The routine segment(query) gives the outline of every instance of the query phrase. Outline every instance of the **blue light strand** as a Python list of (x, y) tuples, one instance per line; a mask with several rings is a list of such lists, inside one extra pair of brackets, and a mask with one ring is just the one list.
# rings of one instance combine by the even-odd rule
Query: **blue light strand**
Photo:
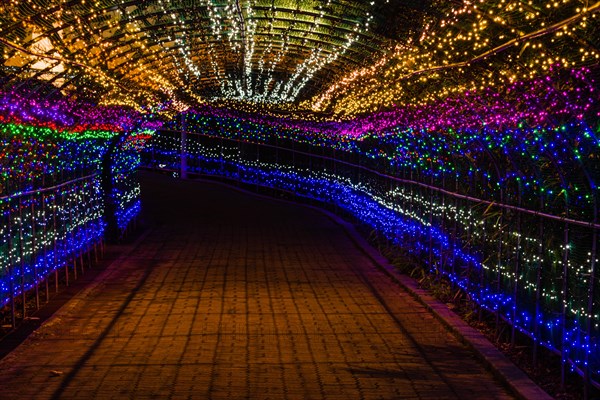
[[(15, 289), (14, 296), (18, 296), (23, 290), (27, 291), (43, 280), (52, 272), (64, 266), (79, 253), (87, 251), (96, 243), (100, 241), (104, 233), (105, 226), (102, 214), (102, 200), (99, 182), (94, 176), (53, 192), (41, 192), (19, 199), (0, 200), (0, 206), (2, 225), (0, 229), (0, 249), (4, 249), (0, 260), (0, 299), (2, 306), (10, 300), (11, 280)], [(20, 281), (25, 278), (24, 287)], [(34, 208), (34, 214), (29, 213)]]
[[(107, 196), (102, 189), (102, 159), (107, 153), (112, 134), (90, 138), (67, 135), (60, 136), (50, 129), (44, 128), (0, 124), (0, 150), (12, 155), (10, 161), (0, 163), (0, 174), (7, 179), (0, 181), (0, 295), (1, 307), (11, 300), (11, 285), (14, 298), (34, 287), (52, 272), (65, 266), (71, 260), (103, 239), (107, 226), (104, 203)], [(141, 149), (153, 131), (143, 128), (127, 136), (117, 149), (112, 160), (109, 173), (113, 183), (111, 196), (116, 205), (115, 214), (118, 229), (125, 230), (141, 210), (140, 187), (137, 178)]]

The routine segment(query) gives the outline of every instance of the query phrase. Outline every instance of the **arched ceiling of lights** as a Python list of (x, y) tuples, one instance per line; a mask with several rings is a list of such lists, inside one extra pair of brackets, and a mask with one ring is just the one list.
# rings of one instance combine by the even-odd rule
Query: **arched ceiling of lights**
[(266, 112), (295, 111), (305, 116), (347, 117), (401, 105), (426, 103), (458, 93), (496, 85), (504, 85), (544, 74), (552, 66), (573, 67), (598, 63), (600, 55), (599, 2), (579, 0), (331, 0), (325, 1), (303, 0), (8, 0), (0, 3), (0, 45), (3, 57), (0, 82), (4, 89), (26, 85), (50, 96), (55, 92), (104, 104), (126, 104), (137, 108), (155, 103), (168, 103), (175, 112), (208, 103)]

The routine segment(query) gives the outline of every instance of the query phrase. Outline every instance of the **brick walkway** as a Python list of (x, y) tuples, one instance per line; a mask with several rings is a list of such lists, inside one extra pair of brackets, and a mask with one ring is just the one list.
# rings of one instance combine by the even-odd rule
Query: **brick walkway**
[(314, 210), (248, 196), (217, 185), (171, 181), (154, 175), (150, 184), (146, 175), (144, 188), (148, 233), (100, 276), (92, 286), (74, 298), (15, 351), (0, 362), (0, 399), (114, 398), (217, 399), (475, 399), (512, 398), (453, 336), (411, 297), (371, 264), (340, 227)]

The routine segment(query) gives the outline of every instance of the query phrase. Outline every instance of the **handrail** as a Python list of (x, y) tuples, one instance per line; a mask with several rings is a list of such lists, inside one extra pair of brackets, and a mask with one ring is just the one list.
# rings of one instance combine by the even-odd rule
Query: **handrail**
[(89, 175), (64, 182), (60, 184), (48, 187), (41, 188), (23, 192), (19, 192), (4, 196), (0, 196), (0, 201), (7, 201), (18, 197), (30, 195), (55, 190), (73, 183), (95, 177), (99, 174), (95, 173), (90, 175)]
[[(431, 185), (416, 181), (397, 177), (379, 172), (370, 168), (334, 158), (322, 155), (314, 154), (281, 146), (233, 138), (221, 137), (203, 133), (186, 131), (189, 134), (234, 142), (254, 144), (262, 146), (309, 156), (332, 161), (342, 164), (361, 169), (387, 179), (406, 184), (410, 184), (422, 187), (431, 190), (456, 198), (466, 200), (519, 212), (565, 223), (600, 230), (600, 223), (578, 220), (559, 216), (508, 204), (483, 199), (454, 192)], [(183, 131), (170, 129), (165, 131), (181, 133)]]

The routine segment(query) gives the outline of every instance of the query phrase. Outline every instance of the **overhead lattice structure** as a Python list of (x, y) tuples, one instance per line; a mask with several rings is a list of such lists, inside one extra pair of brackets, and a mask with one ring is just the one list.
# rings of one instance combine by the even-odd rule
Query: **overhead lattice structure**
[(158, 1), (118, 1), (74, 2), (52, 1), (13, 2), (3, 7), (1, 24), (4, 49), (4, 73), (8, 79), (24, 79), (45, 80), (58, 88), (71, 92), (83, 91), (87, 96), (107, 91), (114, 101), (130, 100), (140, 103), (148, 94), (153, 98), (167, 97), (187, 102), (232, 99), (260, 102), (291, 102), (314, 94), (348, 71), (383, 55), (388, 44), (384, 37), (374, 32), (375, 26), (386, 24), (380, 8), (365, 2), (269, 1)]
[(3, 58), (1, 82), (4, 88), (23, 85), (60, 91), (107, 104), (150, 105), (167, 101), (177, 110), (209, 102), (237, 101), (252, 104), (271, 104), (270, 108), (350, 115), (406, 104), (432, 101), (449, 95), (492, 85), (503, 85), (542, 74), (552, 65), (570, 67), (598, 62), (600, 41), (597, 20), (600, 4), (586, 1), (456, 1), (375, 0), (371, 1), (213, 0), (189, 1), (40, 0), (20, 1), (12, 0), (0, 4), (0, 35)]

